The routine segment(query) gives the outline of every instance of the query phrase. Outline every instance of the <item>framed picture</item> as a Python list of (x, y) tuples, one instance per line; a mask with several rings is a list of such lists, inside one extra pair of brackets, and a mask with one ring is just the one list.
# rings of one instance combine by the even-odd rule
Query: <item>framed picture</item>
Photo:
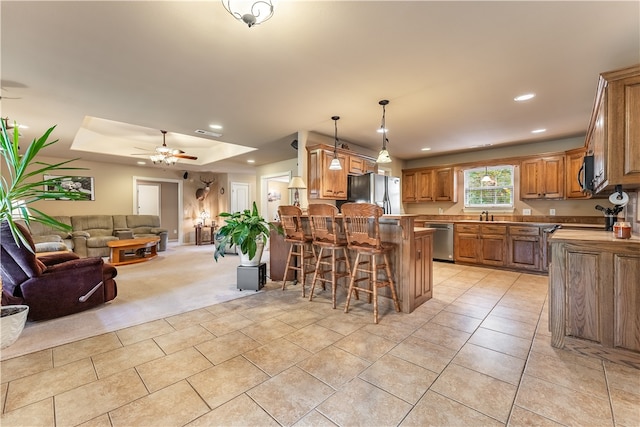
[[(77, 176), (66, 176), (44, 175), (44, 180), (55, 180), (59, 186), (66, 190), (76, 192), (82, 193), (86, 196), (79, 200), (95, 200), (94, 187), (94, 181), (93, 177)], [(56, 187), (54, 186), (45, 185), (45, 191), (56, 191)], [(63, 197), (52, 199), (47, 200), (70, 200), (69, 198)]]

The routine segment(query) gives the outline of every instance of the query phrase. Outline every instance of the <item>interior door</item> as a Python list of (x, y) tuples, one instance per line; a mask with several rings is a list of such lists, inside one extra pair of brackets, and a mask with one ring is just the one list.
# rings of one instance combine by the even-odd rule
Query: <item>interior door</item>
[(246, 209), (250, 209), (249, 202), (249, 183), (237, 183), (231, 182), (231, 212), (237, 212), (242, 211)]
[(157, 184), (137, 184), (137, 214), (154, 215), (160, 216), (161, 196), (161, 187)]

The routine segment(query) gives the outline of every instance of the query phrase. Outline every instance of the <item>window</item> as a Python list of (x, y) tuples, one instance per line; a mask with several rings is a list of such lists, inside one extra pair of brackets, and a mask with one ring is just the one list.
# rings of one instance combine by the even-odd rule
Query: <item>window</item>
[(513, 165), (502, 165), (498, 166), (484, 167), (464, 170), (464, 204), (465, 208), (513, 208), (514, 170)]

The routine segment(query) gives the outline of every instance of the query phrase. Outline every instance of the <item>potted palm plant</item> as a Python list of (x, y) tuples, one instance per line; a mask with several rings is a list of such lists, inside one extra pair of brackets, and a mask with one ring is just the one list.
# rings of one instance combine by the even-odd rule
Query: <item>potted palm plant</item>
[[(85, 198), (85, 194), (66, 190), (59, 185), (59, 180), (39, 179), (43, 175), (64, 170), (74, 170), (81, 169), (65, 166), (75, 159), (53, 164), (44, 163), (35, 160), (41, 150), (58, 141), (47, 141), (56, 126), (52, 127), (26, 147), (24, 154), (20, 154), (19, 133), (18, 125), (14, 123), (12, 137), (7, 130), (9, 120), (0, 120), (1, 124), (0, 141), (0, 151), (5, 164), (0, 187), (0, 227), (9, 229), (16, 245), (24, 245), (31, 250), (26, 238), (17, 226), (15, 221), (22, 220), (28, 225), (31, 221), (41, 223), (61, 229), (70, 231), (70, 227), (56, 220), (52, 217), (34, 208), (28, 209), (28, 205), (38, 200), (64, 197), (74, 201)], [(11, 305), (1, 307), (0, 326), (0, 349), (12, 345), (22, 332), (27, 316), (29, 307), (25, 305)], [(2, 289), (2, 280), (0, 275), (0, 292)]]
[(216, 262), (220, 256), (224, 256), (226, 247), (234, 244), (240, 250), (240, 265), (247, 266), (254, 266), (259, 265), (263, 249), (270, 232), (270, 227), (282, 232), (278, 228), (267, 222), (258, 212), (257, 206), (254, 200), (251, 210), (247, 209), (243, 211), (231, 213), (225, 212), (220, 213), (219, 216), (225, 220), (225, 225), (221, 226), (216, 235), (216, 246), (214, 254)]

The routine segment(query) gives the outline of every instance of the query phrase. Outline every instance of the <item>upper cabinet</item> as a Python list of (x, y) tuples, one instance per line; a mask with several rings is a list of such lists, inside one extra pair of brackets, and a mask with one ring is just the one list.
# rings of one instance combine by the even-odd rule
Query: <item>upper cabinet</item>
[(308, 154), (308, 199), (315, 199), (338, 200), (347, 200), (348, 175), (361, 175), (365, 173), (377, 171), (375, 159), (347, 150), (337, 149), (336, 154), (343, 169), (335, 171), (329, 169), (330, 164), (334, 157), (334, 152), (333, 147), (323, 145), (307, 146)]
[(584, 199), (589, 198), (592, 196), (584, 191), (579, 183), (584, 181), (584, 171), (582, 168), (585, 151), (584, 147), (565, 152), (565, 165), (566, 169), (565, 180), (565, 199)]
[(586, 137), (587, 154), (594, 155), (594, 184), (595, 192), (612, 189), (617, 185), (622, 185), (626, 189), (640, 188), (640, 64), (630, 67), (601, 74), (599, 80), (593, 110)]
[(402, 180), (402, 201), (406, 203), (420, 202), (443, 201), (455, 202), (457, 198), (456, 183), (454, 169), (453, 167), (445, 167), (443, 168), (422, 168), (403, 171)]
[(564, 155), (553, 155), (555, 156), (540, 157), (525, 159), (521, 162), (520, 175), (520, 199), (562, 199), (564, 196), (565, 178), (564, 165)]

